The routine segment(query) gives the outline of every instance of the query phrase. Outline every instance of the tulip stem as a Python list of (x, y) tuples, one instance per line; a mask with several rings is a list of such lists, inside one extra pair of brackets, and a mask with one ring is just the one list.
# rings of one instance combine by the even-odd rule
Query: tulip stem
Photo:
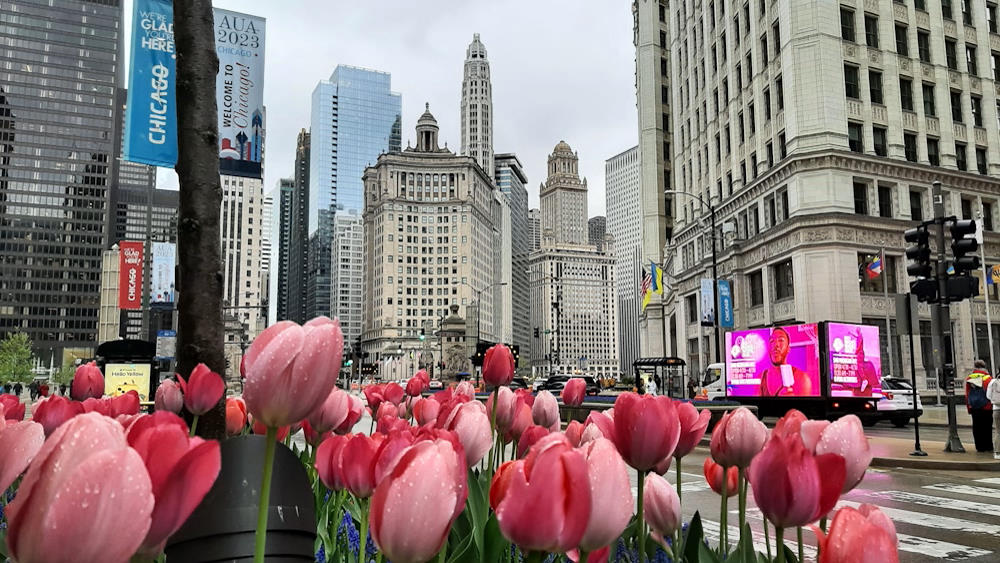
[(727, 476), (728, 472), (728, 467), (723, 466), (723, 476), (721, 484), (720, 531), (720, 552), (724, 554), (728, 552), (727, 515), (728, 517), (728, 492), (727, 490), (728, 480)]
[(776, 539), (777, 563), (784, 563), (784, 528), (776, 526)]
[(740, 540), (743, 541), (743, 532), (746, 519), (747, 482), (746, 479), (745, 469), (741, 467), (738, 472), (738, 488), (739, 518)]
[(542, 563), (544, 556), (544, 552), (536, 551), (529, 551), (526, 558), (526, 563)]
[(824, 516), (820, 519), (820, 528), (825, 534), (827, 531), (827, 518), (828, 517)]
[(360, 502), (361, 524), (360, 530), (360, 543), (358, 559), (358, 563), (365, 563), (367, 560), (367, 548), (369, 521), (368, 507), (365, 499), (361, 499)]
[(638, 559), (640, 563), (646, 561), (645, 546), (646, 535), (644, 521), (644, 491), (645, 471), (637, 470), (638, 474), (637, 499), (637, 537)]
[(804, 555), (803, 534), (803, 530), (801, 526), (798, 526), (797, 529), (798, 554), (799, 562), (804, 561)]
[(254, 563), (264, 563), (264, 556), (267, 533), (267, 524), (269, 512), (269, 500), (272, 476), (273, 464), (277, 439), (277, 428), (268, 426), (266, 432), (266, 445), (263, 474), (258, 511), (257, 525), (255, 537), (255, 548)]
[(193, 419), (192, 424), (189, 431), (189, 437), (191, 437), (195, 436), (197, 426), (199, 419), (199, 415), (195, 414), (194, 416), (193, 414)]
[(438, 563), (445, 563), (446, 559), (447, 549), (447, 540), (442, 547), (438, 555), (437, 559)]
[(577, 563), (587, 563), (589, 554), (585, 551), (581, 549), (579, 552), (579, 556), (578, 561)]
[(772, 556), (771, 553), (771, 547), (768, 522), (766, 518), (764, 518), (762, 524), (763, 522), (763, 530), (766, 547), (767, 558), (769, 562)]
[(497, 438), (495, 418), (498, 398), (498, 391), (499, 387), (495, 387), (492, 397), (492, 404), (490, 416), (491, 440), (495, 441), (489, 453), (489, 459), (487, 468), (491, 483), (494, 470), (494, 455), (496, 448)]

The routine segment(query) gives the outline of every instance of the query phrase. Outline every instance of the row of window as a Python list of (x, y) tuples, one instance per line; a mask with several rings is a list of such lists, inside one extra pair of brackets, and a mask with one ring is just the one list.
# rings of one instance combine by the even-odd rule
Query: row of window
[[(864, 153), (863, 124), (855, 122), (848, 122), (848, 129), (849, 146), (851, 151), (859, 153)], [(873, 148), (876, 155), (886, 157), (888, 153), (887, 142), (887, 128), (876, 125), (872, 127)], [(918, 140), (917, 133), (904, 131), (903, 137), (904, 143), (904, 155), (907, 161), (918, 162), (917, 144)], [(936, 166), (940, 166), (940, 142), (937, 138), (926, 136), (927, 159), (930, 164)], [(956, 141), (954, 146), (956, 155), (956, 166), (959, 170), (968, 171), (969, 167), (968, 156), (969, 146), (965, 143)], [(988, 174), (987, 149), (982, 147), (975, 147), (974, 151), (977, 171), (981, 174)]]

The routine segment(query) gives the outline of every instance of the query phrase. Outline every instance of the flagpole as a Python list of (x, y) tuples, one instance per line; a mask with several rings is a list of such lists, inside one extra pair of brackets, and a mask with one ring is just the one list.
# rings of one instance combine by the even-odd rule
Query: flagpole
[[(895, 375), (894, 356), (893, 352), (891, 324), (890, 323), (888, 289), (888, 265), (885, 258), (884, 247), (880, 249), (880, 257), (882, 268), (884, 297), (885, 309), (886, 331), (889, 359), (890, 375)], [(893, 272), (895, 278), (896, 272)]]

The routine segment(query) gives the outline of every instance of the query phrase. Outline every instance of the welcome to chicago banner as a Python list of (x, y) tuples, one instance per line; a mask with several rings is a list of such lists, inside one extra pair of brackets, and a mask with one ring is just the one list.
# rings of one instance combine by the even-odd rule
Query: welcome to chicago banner
[(219, 119), (219, 141), (220, 173), (261, 179), (264, 135), (264, 113), (263, 96), (264, 74), (264, 42), (265, 22), (263, 18), (216, 8), (214, 12), (216, 50), (220, 63), (217, 79), (217, 92)]

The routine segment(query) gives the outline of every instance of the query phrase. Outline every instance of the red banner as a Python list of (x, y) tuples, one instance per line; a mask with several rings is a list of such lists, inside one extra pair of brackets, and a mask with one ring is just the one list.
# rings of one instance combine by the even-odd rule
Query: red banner
[(143, 242), (121, 241), (119, 245), (120, 258), (119, 263), (120, 270), (119, 277), (119, 309), (141, 309), (142, 305), (143, 267)]

